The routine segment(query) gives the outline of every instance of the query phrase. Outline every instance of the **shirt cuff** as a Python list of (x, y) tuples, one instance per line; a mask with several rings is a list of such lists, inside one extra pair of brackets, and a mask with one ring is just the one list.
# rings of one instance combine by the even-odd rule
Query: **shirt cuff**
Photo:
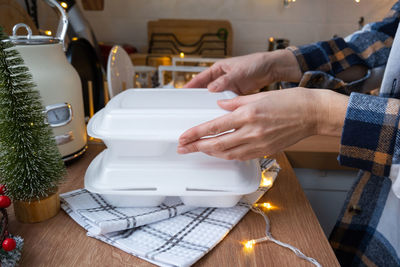
[(349, 95), (353, 92), (362, 92), (365, 81), (371, 77), (371, 72), (369, 69), (367, 73), (364, 77), (360, 78), (362, 79), (357, 80), (347, 83), (340, 79), (324, 72), (318, 71), (308, 71), (304, 73), (298, 85), (299, 87), (312, 88), (319, 88), (330, 89), (343, 94)]
[(354, 65), (365, 65), (365, 61), (359, 57), (359, 55), (347, 44), (343, 38), (335, 38), (333, 39), (297, 47), (293, 46), (286, 48), (293, 52), (299, 64), (301, 71), (304, 73), (308, 71), (320, 71), (334, 75), (335, 75)]
[(356, 93), (352, 93), (350, 96), (342, 134), (339, 161), (341, 165), (357, 168), (368, 171), (375, 175), (382, 176), (389, 176), (396, 139), (398, 131), (400, 103), (400, 100)]

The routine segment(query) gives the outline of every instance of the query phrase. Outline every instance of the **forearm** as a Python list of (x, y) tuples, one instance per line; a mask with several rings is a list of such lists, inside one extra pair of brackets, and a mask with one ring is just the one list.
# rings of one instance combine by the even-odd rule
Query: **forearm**
[(300, 82), (302, 75), (301, 69), (295, 56), (291, 51), (284, 49), (282, 50), (278, 50), (271, 52), (264, 53), (264, 57), (267, 57), (267, 53), (271, 55), (269, 55), (273, 60), (271, 71), (275, 73), (271, 74), (274, 78), (275, 82), (285, 81), (288, 82)]
[(316, 117), (316, 133), (319, 135), (337, 136), (341, 136), (347, 109), (349, 97), (329, 90), (318, 89), (309, 90), (314, 94), (314, 113)]

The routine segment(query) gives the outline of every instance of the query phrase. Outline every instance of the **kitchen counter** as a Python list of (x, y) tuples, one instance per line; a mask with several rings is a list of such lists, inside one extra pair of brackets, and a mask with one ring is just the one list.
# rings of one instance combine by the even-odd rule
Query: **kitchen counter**
[[(62, 211), (55, 217), (45, 222), (34, 224), (21, 224), (16, 221), (11, 207), (9, 211), (9, 231), (16, 235), (21, 235), (25, 241), (22, 258), (20, 263), (20, 267), (29, 266), (154, 266), (149, 263), (95, 239), (86, 236), (86, 231)], [(269, 202), (278, 208), (267, 212), (271, 222), (272, 235), (277, 239), (295, 246), (308, 256), (313, 257), (324, 266), (340, 266), (322, 230), (314, 213), (297, 180), (292, 168), (285, 155), (281, 153), (275, 156), (282, 168), (274, 185), (264, 196), (260, 202)], [(269, 242), (258, 244), (250, 251), (244, 249), (241, 241), (262, 237), (265, 230), (265, 225), (263, 217), (250, 211), (227, 236), (224, 240), (193, 266), (312, 266), (311, 264), (297, 257), (289, 250)], [(59, 189), (61, 193), (69, 191), (83, 187), (83, 178), (87, 167), (93, 158), (104, 149), (104, 146), (91, 144), (83, 157), (68, 165), (68, 178)]]

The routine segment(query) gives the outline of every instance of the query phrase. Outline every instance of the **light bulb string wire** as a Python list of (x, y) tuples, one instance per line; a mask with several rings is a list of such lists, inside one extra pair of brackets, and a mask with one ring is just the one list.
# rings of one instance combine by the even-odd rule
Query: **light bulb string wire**
[(318, 267), (322, 267), (322, 266), (318, 261), (313, 258), (307, 256), (303, 253), (297, 248), (289, 244), (282, 242), (278, 240), (273, 237), (270, 231), (270, 221), (268, 217), (264, 211), (259, 208), (252, 205), (249, 205), (251, 210), (256, 213), (262, 215), (265, 221), (266, 225), (265, 235), (264, 237), (252, 240), (254, 245), (255, 244), (263, 242), (270, 241), (280, 246), (290, 249), (296, 256), (301, 258), (313, 264)]

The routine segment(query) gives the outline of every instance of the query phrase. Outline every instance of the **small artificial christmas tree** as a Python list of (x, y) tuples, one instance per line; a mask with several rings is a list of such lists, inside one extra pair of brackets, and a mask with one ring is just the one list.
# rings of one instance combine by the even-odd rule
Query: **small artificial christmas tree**
[(35, 88), (29, 71), (19, 53), (0, 26), (0, 182), (7, 187), (7, 194), (15, 201), (32, 201), (39, 200), (55, 193), (58, 185), (65, 173), (64, 165), (52, 134), (52, 130), (46, 122), (46, 117), (39, 93)]

